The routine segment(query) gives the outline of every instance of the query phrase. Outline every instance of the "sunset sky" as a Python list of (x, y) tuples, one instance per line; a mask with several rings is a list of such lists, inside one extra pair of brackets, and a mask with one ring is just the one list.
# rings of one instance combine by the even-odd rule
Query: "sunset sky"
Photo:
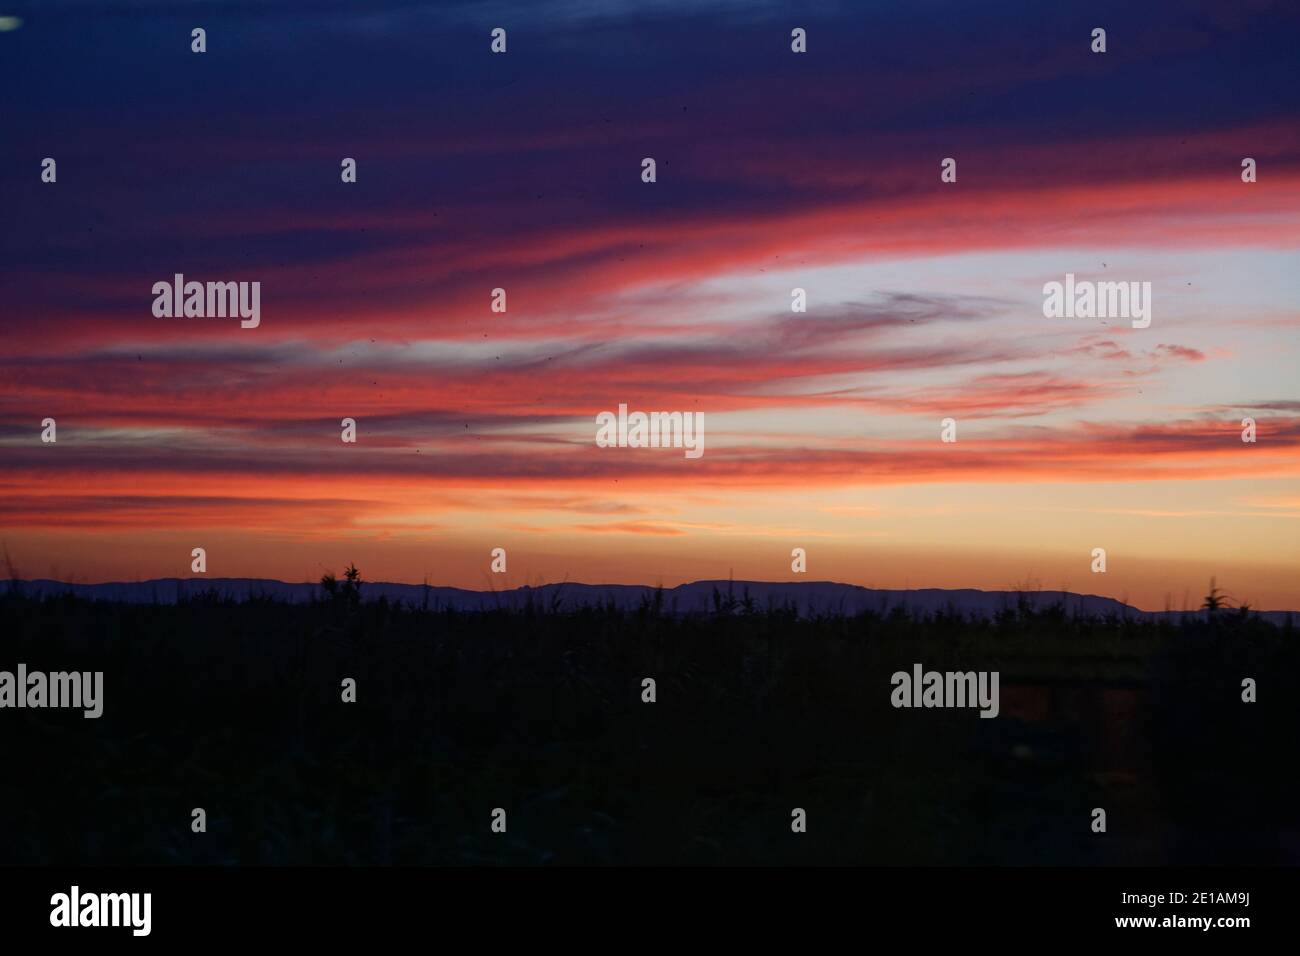
[[(704, 578), (832, 580), (878, 587), (1060, 588), (1121, 598), (1147, 610), (1198, 604), (1212, 577), (1235, 599), (1263, 609), (1300, 609), (1300, 81), (1300, 11), (1293, 2), (1089, 4), (1086, 15), (1046, 3), (781, 3), (184, 3), (0, 2), (23, 22), (0, 36), (0, 539), (18, 576), (87, 582), (190, 576), (190, 549), (206, 548), (209, 575), (312, 580), (355, 561), (367, 579), (491, 588), (556, 581), (673, 584)], [(261, 326), (224, 318), (155, 318), (151, 287), (180, 273), (193, 280), (261, 282)], [(633, 410), (704, 412), (706, 450), (597, 448), (595, 416), (623, 403)], [(1076, 279), (1151, 282), (1153, 322), (1043, 317), (1043, 283)], [(488, 573), (493, 547), (508, 550), (508, 574)], [(791, 574), (791, 548), (808, 549), (808, 574)], [(489, 31), (508, 30), (508, 53), (491, 54)], [(190, 53), (191, 28), (206, 28), (208, 53)], [(808, 30), (808, 53), (790, 52), (792, 28)], [(357, 419), (358, 443), (340, 442), (342, 418)], [(1090, 52), (1092, 28), (1107, 29), (1108, 52)], [(957, 159), (958, 182), (940, 182), (942, 158)], [(357, 183), (340, 182), (342, 158), (357, 159)], [(1258, 161), (1258, 183), (1241, 182), (1242, 158)], [(42, 158), (57, 159), (57, 183), (41, 183)], [(642, 157), (656, 158), (658, 182), (641, 182)], [(493, 288), (507, 289), (507, 313), (490, 312)], [(791, 313), (792, 288), (807, 290), (807, 313)], [(1245, 416), (1258, 421), (1258, 442), (1240, 441)], [(1107, 549), (1107, 574), (1089, 571), (1096, 547)], [(957, 419), (957, 443), (939, 441), (946, 417)], [(44, 418), (57, 420), (57, 443), (41, 443)]]

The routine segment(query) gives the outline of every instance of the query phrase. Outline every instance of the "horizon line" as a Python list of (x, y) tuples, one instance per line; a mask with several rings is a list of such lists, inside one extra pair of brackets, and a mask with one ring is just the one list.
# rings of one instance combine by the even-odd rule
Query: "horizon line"
[[(974, 587), (949, 588), (935, 587), (882, 588), (825, 579), (803, 581), (720, 578), (704, 578), (669, 586), (661, 584), (591, 583), (580, 581), (555, 581), (538, 584), (518, 584), (502, 588), (477, 589), (445, 584), (361, 579), (362, 586), (390, 586), (408, 588), (433, 588), (477, 595), (505, 594), (514, 591), (572, 586), (586, 588), (624, 588), (669, 591), (705, 584), (750, 585), (801, 587), (824, 585), (882, 594), (911, 594), (923, 592), (962, 593), (967, 592), (984, 595), (1057, 595), (1105, 601), (1142, 614), (1200, 614), (1205, 608), (1169, 608), (1149, 610), (1111, 596), (1062, 589), (1034, 588), (987, 589)], [(287, 581), (276, 578), (239, 576), (227, 577), (194, 576), (190, 577), (173, 576), (135, 580), (86, 581), (78, 582), (49, 578), (5, 578), (10, 585), (49, 584), (73, 587), (141, 586), (166, 583), (205, 582), (214, 584), (222, 582), (268, 583), (290, 587), (321, 587), (321, 581)], [(1251, 613), (1300, 614), (1300, 609), (1284, 608), (1259, 608), (1246, 605)], [(1224, 606), (1223, 611), (1232, 612), (1240, 610), (1240, 606)]]

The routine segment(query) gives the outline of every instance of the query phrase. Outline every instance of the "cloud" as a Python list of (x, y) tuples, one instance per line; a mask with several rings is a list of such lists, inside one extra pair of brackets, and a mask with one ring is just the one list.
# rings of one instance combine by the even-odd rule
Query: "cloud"
[(1205, 361), (1206, 355), (1201, 351), (1196, 349), (1178, 345), (1170, 345), (1160, 344), (1154, 349), (1153, 353), (1156, 358), (1169, 358), (1197, 362)]

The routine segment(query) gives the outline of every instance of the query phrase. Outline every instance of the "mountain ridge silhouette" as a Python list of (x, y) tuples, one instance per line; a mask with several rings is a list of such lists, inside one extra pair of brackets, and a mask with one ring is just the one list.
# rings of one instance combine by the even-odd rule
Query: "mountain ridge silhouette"
[[(1202, 613), (1195, 610), (1145, 611), (1110, 597), (1058, 590), (878, 589), (830, 581), (783, 582), (705, 579), (662, 589), (662, 610), (669, 613), (703, 613), (715, 611), (714, 592), (742, 603), (747, 593), (757, 611), (792, 605), (801, 615), (828, 614), (888, 613), (897, 607), (916, 616), (943, 612), (986, 617), (1024, 605), (1039, 612), (1058, 605), (1068, 614), (1156, 619)], [(472, 611), (520, 609), (529, 606), (568, 611), (583, 606), (610, 605), (629, 611), (655, 600), (657, 586), (566, 582), (483, 591), (446, 586), (362, 581), (362, 600), (385, 598), (419, 607)], [(267, 598), (301, 604), (324, 595), (319, 583), (291, 583), (269, 578), (153, 578), (141, 582), (69, 583), (49, 579), (11, 580), (9, 586), (36, 598), (70, 594), (84, 599), (132, 603), (173, 604), (184, 598), (212, 594), (231, 599)], [(1278, 625), (1297, 612), (1285, 610), (1251, 611)]]

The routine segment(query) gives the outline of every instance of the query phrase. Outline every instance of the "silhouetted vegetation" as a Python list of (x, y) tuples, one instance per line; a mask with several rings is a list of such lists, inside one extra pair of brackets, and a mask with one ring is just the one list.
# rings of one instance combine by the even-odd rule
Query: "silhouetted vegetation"
[[(800, 618), (792, 610), (719, 594), (712, 615), (666, 616), (658, 599), (631, 610), (541, 607), (473, 614), (360, 600), (360, 575), (351, 567), (341, 583), (327, 576), (320, 601), (306, 606), (201, 597), (151, 606), (0, 596), (0, 669), (104, 670), (104, 717), (52, 710), (0, 710), (0, 863), (790, 863), (1020, 863), (1300, 862), (1300, 787), (1292, 768), (1300, 708), (1300, 663), (1296, 634), (1244, 614), (1190, 615), (1180, 623), (1081, 619), (1022, 606), (985, 622), (950, 614)], [(919, 662), (928, 669), (1000, 671), (1002, 716), (986, 721), (973, 710), (901, 710), (890, 707), (890, 674)], [(1108, 833), (1089, 832), (1091, 808), (1107, 808)], [(508, 810), (508, 833), (489, 832), (492, 808)], [(790, 833), (793, 807), (808, 811), (808, 833)], [(1241, 680), (1258, 680), (1259, 703), (1242, 703)], [(189, 830), (194, 807), (207, 810), (208, 833)], [(357, 680), (357, 703), (341, 702), (341, 681)], [(641, 702), (645, 677), (657, 680), (657, 703)]]
[(361, 603), (361, 583), (360, 573), (353, 563), (344, 572), (344, 581), (340, 584), (332, 573), (326, 573), (321, 579), (322, 590), (326, 600), (348, 610), (355, 610)]
[(1211, 616), (1223, 609), (1231, 606), (1230, 600), (1217, 586), (1214, 578), (1211, 578), (1209, 592), (1203, 600), (1201, 609)]

